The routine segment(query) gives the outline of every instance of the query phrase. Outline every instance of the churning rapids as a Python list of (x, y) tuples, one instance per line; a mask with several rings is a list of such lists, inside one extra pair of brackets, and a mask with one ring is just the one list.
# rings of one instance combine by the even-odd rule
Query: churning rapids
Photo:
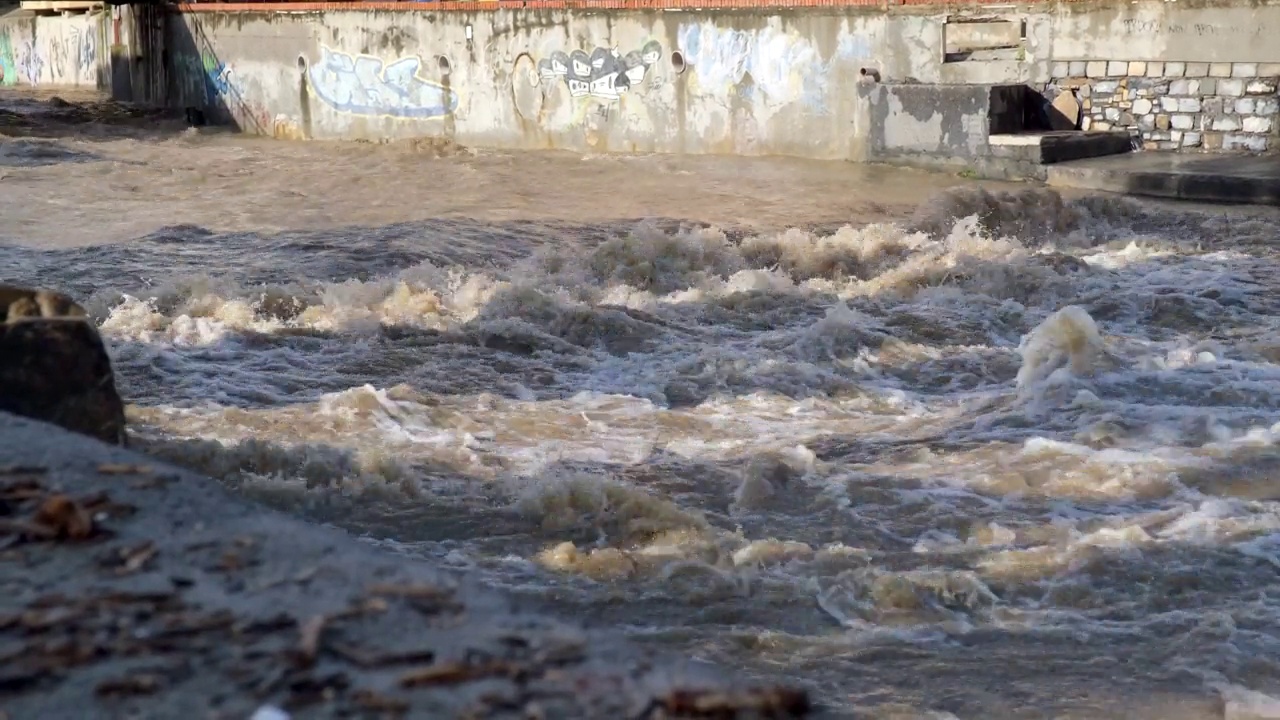
[(592, 623), (620, 626), (638, 640), (813, 689), (828, 716), (902, 718), (1280, 718), (1280, 691), (1280, 234), (1275, 216), (987, 186), (920, 172), (779, 160), (424, 152), (422, 147), (280, 143), (193, 132), (9, 139), (0, 142), (0, 278), (68, 290), (87, 301), (112, 349), (137, 448), (214, 476), (262, 501), (482, 576), (531, 603)]

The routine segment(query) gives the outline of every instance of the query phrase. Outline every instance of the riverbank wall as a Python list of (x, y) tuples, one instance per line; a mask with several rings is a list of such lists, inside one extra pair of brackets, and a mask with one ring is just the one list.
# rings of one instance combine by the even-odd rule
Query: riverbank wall
[(161, 8), (119, 5), (87, 18), (0, 19), (0, 61), (19, 68), (12, 75), (14, 84), (93, 79), (91, 69), (76, 76), (54, 60), (65, 55), (55, 38), (65, 38), (77, 22), (99, 25), (92, 47), (81, 43), (76, 60), (96, 71), (117, 96), (197, 109), (211, 122), (233, 124), (245, 132), (292, 139), (380, 141), (424, 137), (498, 149), (569, 149), (584, 152), (718, 153), (980, 164), (991, 157), (1003, 162), (1051, 162), (1072, 157), (1072, 143), (1033, 146), (1007, 140), (1021, 133), (1081, 130), (1130, 140), (1148, 150), (1263, 152), (1280, 146), (1280, 60), (1271, 35), (1280, 30), (1280, 2), (1085, 1), (979, 5), (972, 3), (868, 2), (864, 0), (500, 0), (499, 2), (196, 3)]
[(65, 16), (42, 16), (15, 8), (0, 15), (0, 86), (46, 86), (99, 89), (105, 88), (110, 69), (103, 61), (110, 55), (101, 51), (108, 41), (105, 34), (109, 24), (103, 22), (103, 13), (83, 13)]

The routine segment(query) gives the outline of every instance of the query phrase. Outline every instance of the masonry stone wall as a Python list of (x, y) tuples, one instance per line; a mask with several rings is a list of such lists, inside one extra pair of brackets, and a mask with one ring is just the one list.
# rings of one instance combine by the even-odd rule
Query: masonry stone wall
[(1128, 129), (1140, 133), (1144, 149), (1260, 152), (1280, 148), (1280, 96), (1276, 95), (1280, 84), (1280, 63), (1083, 60), (1053, 63), (1050, 89), (1073, 92), (1081, 105), (1080, 128), (1086, 130)]

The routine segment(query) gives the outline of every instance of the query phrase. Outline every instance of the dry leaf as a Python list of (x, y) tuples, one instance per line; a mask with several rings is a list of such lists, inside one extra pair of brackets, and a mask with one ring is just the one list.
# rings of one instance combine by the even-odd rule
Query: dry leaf
[(405, 688), (439, 684), (458, 683), (498, 676), (516, 674), (521, 668), (511, 663), (496, 660), (477, 664), (472, 664), (454, 661), (436, 664), (408, 671), (400, 677), (399, 684)]
[(63, 537), (76, 540), (88, 538), (93, 534), (94, 526), (92, 518), (82, 507), (65, 494), (58, 494), (50, 497), (43, 502), (35, 514), (32, 522), (48, 528), (54, 532), (56, 537)]

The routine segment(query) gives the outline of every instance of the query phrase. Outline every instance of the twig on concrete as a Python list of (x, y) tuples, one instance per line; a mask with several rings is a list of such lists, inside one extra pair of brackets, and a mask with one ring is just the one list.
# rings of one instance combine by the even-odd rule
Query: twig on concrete
[(400, 676), (399, 684), (406, 688), (448, 684), (455, 684), (496, 677), (511, 677), (521, 674), (522, 666), (502, 660), (491, 660), (473, 664), (467, 662), (449, 661), (411, 670)]
[(95, 694), (101, 697), (150, 695), (162, 688), (163, 680), (159, 676), (150, 674), (138, 674), (105, 680), (97, 684), (95, 688)]
[(702, 718), (720, 720), (732, 720), (740, 717), (745, 713), (774, 720), (806, 717), (812, 709), (807, 691), (786, 687), (773, 687), (737, 692), (720, 690), (676, 689), (661, 697), (654, 698), (639, 716), (639, 720), (658, 717)]
[(150, 466), (133, 464), (104, 463), (106, 464), (100, 464), (95, 468), (99, 474), (108, 475), (139, 475), (150, 474), (155, 471)]

